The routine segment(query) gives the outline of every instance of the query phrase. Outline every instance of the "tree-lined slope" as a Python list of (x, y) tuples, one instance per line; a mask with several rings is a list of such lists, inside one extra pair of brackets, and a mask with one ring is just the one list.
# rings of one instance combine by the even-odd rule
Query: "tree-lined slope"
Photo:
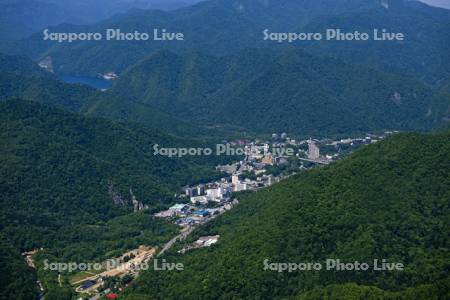
[[(169, 158), (154, 154), (153, 145), (158, 143), (162, 147), (195, 147), (204, 146), (195, 141), (178, 139), (159, 131), (134, 124), (114, 123), (105, 119), (88, 118), (34, 102), (13, 99), (0, 102), (0, 189), (2, 193), (0, 217), (0, 249), (1, 253), (0, 261), (4, 274), (0, 283), (0, 299), (30, 300), (37, 290), (33, 281), (33, 274), (20, 256), (21, 252), (44, 248), (39, 253), (39, 260), (47, 259), (53, 262), (99, 262), (122, 254), (141, 245), (160, 246), (177, 233), (177, 226), (153, 217), (152, 212), (167, 206), (175, 201), (173, 197), (184, 185), (213, 179), (221, 175), (213, 167), (222, 162), (216, 157), (188, 157), (183, 159)], [(39, 269), (39, 276), (45, 290), (46, 299), (71, 299), (72, 291), (65, 283), (61, 288), (56, 279), (57, 274)], [(148, 211), (135, 212), (148, 205)]]
[(177, 139), (156, 131), (150, 131), (135, 125), (116, 124), (102, 119), (90, 119), (50, 108), (36, 103), (17, 100), (12, 100), (0, 104), (1, 175), (2, 205), (0, 226), (21, 250), (25, 250), (37, 247), (51, 247), (54, 242), (47, 237), (52, 234), (64, 232), (64, 228), (81, 224), (93, 224), (132, 212), (130, 189), (137, 200), (152, 207), (165, 203), (185, 184), (218, 175), (213, 168), (216, 162), (194, 157), (182, 160), (154, 155), (153, 144), (168, 145), (174, 147), (191, 146), (190, 142)]
[(406, 130), (415, 129), (423, 130), (436, 125), (433, 118), (440, 113), (439, 107), (430, 111), (433, 91), (417, 80), (404, 76), (382, 72), (366, 67), (349, 65), (335, 59), (314, 57), (300, 50), (289, 50), (278, 52), (267, 50), (247, 50), (234, 55), (219, 58), (197, 53), (177, 55), (167, 51), (159, 52), (126, 71), (113, 87), (112, 92), (118, 95), (130, 95), (141, 103), (155, 107), (175, 117), (207, 124), (233, 124), (252, 130), (263, 132), (285, 131), (297, 134), (318, 135), (396, 129)]
[[(450, 132), (434, 135), (402, 134), (363, 149), (336, 164), (321, 169), (303, 173), (266, 190), (242, 197), (239, 206), (196, 232), (191, 240), (201, 235), (220, 234), (219, 243), (207, 249), (192, 250), (183, 255), (176, 253), (177, 248), (163, 257), (168, 261), (184, 263), (184, 272), (147, 271), (128, 292), (128, 299), (289, 299), (293, 298), (308, 299), (445, 299), (449, 291), (449, 271), (450, 247), (449, 243), (450, 159)], [(264, 269), (266, 259), (271, 263), (298, 263), (317, 262), (324, 263), (326, 259), (339, 259), (343, 262), (366, 262), (373, 266), (374, 259), (405, 264), (404, 271), (332, 271), (309, 271), (279, 272)]]
[(69, 84), (59, 81), (56, 76), (42, 69), (34, 62), (24, 57), (0, 54), (0, 101), (12, 98), (19, 98), (44, 104), (83, 114), (89, 117), (102, 117), (125, 122), (129, 121), (143, 124), (150, 129), (162, 130), (178, 136), (200, 137), (213, 136), (217, 132), (196, 126), (170, 116), (153, 106), (142, 104), (125, 93), (118, 95), (108, 92), (104, 92), (79, 84)]
[[(324, 18), (317, 18), (302, 29), (307, 32), (324, 32), (328, 29), (340, 29), (341, 33), (352, 33), (356, 31), (368, 33), (371, 37), (368, 41), (324, 40), (317, 42), (310, 42), (302, 43), (311, 53), (336, 56), (348, 62), (369, 65), (391, 71), (400, 71), (406, 73), (413, 74), (417, 77), (437, 86), (442, 84), (450, 77), (450, 52), (445, 50), (450, 43), (450, 11), (445, 9), (433, 8), (419, 2), (397, 1), (388, 1), (392, 5), (387, 9), (382, 7), (355, 12), (349, 11), (345, 13)], [(382, 30), (391, 33), (401, 33), (405, 38), (401, 41), (382, 41), (373, 39), (375, 29), (379, 31), (376, 37), (380, 38)]]

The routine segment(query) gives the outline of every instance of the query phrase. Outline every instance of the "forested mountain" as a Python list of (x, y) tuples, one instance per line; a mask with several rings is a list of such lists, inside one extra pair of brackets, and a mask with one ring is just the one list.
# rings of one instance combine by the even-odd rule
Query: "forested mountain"
[(227, 132), (259, 132), (288, 131), (298, 135), (320, 135), (381, 130), (424, 130), (441, 126), (445, 122), (449, 102), (446, 89), (442, 88), (436, 92), (416, 80), (405, 76), (382, 72), (367, 67), (350, 65), (335, 59), (314, 57), (300, 50), (293, 49), (280, 51), (251, 49), (228, 56), (216, 57), (194, 52), (179, 55), (166, 51), (160, 51), (126, 71), (110, 90), (103, 92), (85, 86), (62, 83), (52, 74), (42, 70), (32, 62), (21, 57), (0, 55), (0, 99), (17, 97), (71, 110), (89, 116), (101, 116), (116, 120), (138, 122), (148, 127), (166, 131), (179, 136), (189, 135), (190, 137), (225, 136)]
[(20, 97), (27, 100), (30, 100), (74, 111), (78, 111), (92, 104), (95, 99), (95, 95), (101, 96), (101, 93), (84, 86), (76, 86), (63, 83), (57, 80), (56, 76), (42, 69), (32, 61), (24, 57), (7, 55), (0, 53), (0, 100), (3, 100), (15, 97)]
[(200, 137), (213, 136), (221, 131), (202, 128), (173, 117), (152, 106), (141, 103), (126, 94), (116, 95), (110, 92), (103, 92), (83, 85), (69, 84), (59, 81), (56, 76), (40, 68), (37, 64), (26, 58), (18, 56), (5, 55), (0, 53), (0, 100), (5, 100), (14, 97), (58, 107), (92, 117), (105, 117), (115, 120), (141, 123), (151, 129), (162, 130), (178, 136)]
[[(221, 58), (195, 53), (178, 55), (163, 50), (126, 71), (113, 87), (111, 92), (118, 95), (129, 95), (143, 104), (155, 107), (175, 117), (207, 124), (233, 124), (252, 130), (263, 132), (287, 131), (300, 135), (317, 135), (395, 129), (405, 130), (430, 128), (441, 123), (437, 117), (443, 111), (441, 106), (430, 107), (433, 91), (417, 80), (404, 76), (381, 72), (367, 67), (349, 65), (335, 59), (317, 58), (298, 50), (275, 51), (254, 49)], [(445, 98), (443, 93), (436, 98)]]
[[(44, 98), (53, 105), (63, 102), (63, 106), (88, 115), (135, 121), (179, 135), (188, 134), (214, 135), (209, 130), (196, 128), (192, 123), (225, 127), (237, 125), (239, 131), (290, 131), (300, 134), (334, 134), (385, 129), (427, 129), (438, 126), (446, 120), (447, 98), (443, 91), (450, 71), (448, 46), (450, 39), (448, 28), (450, 12), (415, 2), (389, 1), (389, 8), (383, 7), (379, 1), (371, 0), (271, 1), (241, 0), (237, 2), (213, 0), (175, 11), (136, 10), (91, 26), (80, 27), (69, 25), (51, 29), (58, 31), (100, 32), (107, 28), (119, 28), (124, 32), (131, 30), (150, 32), (155, 28), (184, 32), (187, 40), (180, 42), (159, 42), (91, 41), (68, 43), (43, 43), (41, 35), (25, 41), (35, 58), (52, 57), (56, 72), (76, 74), (95, 74), (110, 71), (121, 72), (121, 78), (110, 93), (91, 92), (85, 88), (74, 89), (70, 86), (34, 79), (31, 87), (26, 84), (18, 85), (19, 78), (3, 74), (3, 97), (17, 96), (31, 98)], [(321, 31), (331, 27), (338, 27), (346, 31), (371, 31), (374, 27), (407, 34), (405, 42), (334, 42), (330, 41), (300, 42), (287, 45), (263, 40), (262, 29), (267, 28), (273, 31)], [(285, 50), (289, 48), (303, 47), (309, 52), (338, 57), (351, 65), (346, 65), (336, 60), (308, 55), (301, 51)], [(436, 92), (418, 81), (402, 75), (392, 75), (399, 72), (412, 74), (432, 85)], [(249, 47), (264, 47), (275, 48), (273, 53), (268, 50), (238, 50)], [(172, 49), (177, 56), (164, 51), (158, 53), (161, 48)], [(65, 91), (65, 97), (53, 97), (61, 91)]]
[(0, 39), (2, 40), (2, 44), (0, 47), (4, 46), (5, 41), (19, 39), (36, 32), (46, 26), (59, 24), (64, 22), (65, 18), (65, 11), (62, 7), (58, 7), (56, 4), (37, 0), (0, 0)]
[(146, 130), (137, 126), (112, 123), (102, 119), (87, 119), (80, 116), (49, 108), (36, 103), (17, 100), (12, 100), (0, 104), (1, 124), (1, 179), (2, 195), (1, 226), (21, 249), (28, 249), (48, 243), (44, 237), (49, 231), (76, 223), (84, 224), (101, 220), (105, 221), (128, 212), (131, 207), (118, 205), (107, 190), (112, 188), (128, 202), (131, 188), (137, 200), (152, 206), (164, 203), (185, 184), (218, 175), (213, 168), (216, 162), (194, 157), (181, 160), (153, 155), (153, 144), (178, 146), (189, 145), (194, 143), (175, 139), (159, 132)]
[(53, 77), (52, 73), (46, 72), (30, 59), (22, 56), (11, 55), (7, 55), (0, 52), (0, 70), (2, 74), (8, 73), (12, 73), (18, 75), (36, 76), (45, 77)]
[[(449, 291), (449, 269), (450, 251), (448, 222), (450, 191), (450, 131), (434, 135), (401, 134), (374, 145), (363, 148), (344, 160), (324, 168), (303, 173), (265, 190), (241, 197), (239, 206), (196, 231), (186, 243), (194, 241), (200, 236), (220, 234), (219, 243), (209, 248), (191, 250), (184, 254), (176, 253), (183, 245), (179, 245), (163, 256), (166, 261), (184, 264), (184, 271), (146, 271), (127, 292), (129, 300), (154, 299), (200, 299), (227, 299), (445, 299)], [(320, 263), (324, 265), (323, 270), (282, 272), (265, 268), (265, 263)], [(371, 267), (366, 271), (326, 271), (325, 259), (339, 259), (343, 262), (367, 262)], [(390, 263), (398, 262), (404, 265), (404, 271), (373, 271), (374, 259), (385, 259)]]
[(32, 273), (26, 265), (21, 255), (20, 251), (16, 248), (4, 237), (3, 233), (0, 233), (0, 266), (3, 271), (0, 275), (0, 299), (5, 300), (14, 299), (23, 300), (34, 299), (37, 291), (35, 287), (35, 274)]
[[(117, 28), (123, 31), (127, 30), (143, 32), (153, 32), (153, 28), (164, 28), (170, 31), (184, 32), (186, 39), (182, 42), (173, 42), (169, 43), (150, 41), (146, 42), (108, 41), (97, 41), (77, 42), (69, 44), (43, 41), (42, 34), (37, 34), (13, 49), (24, 49), (23, 54), (28, 54), (35, 58), (40, 58), (44, 53), (52, 56), (58, 72), (70, 74), (94, 74), (111, 71), (120, 72), (129, 66), (143, 58), (153, 51), (163, 48), (174, 50), (192, 49), (217, 54), (227, 53), (249, 47), (254, 47), (263, 44), (262, 35), (262, 30), (273, 24), (279, 24), (276, 28), (288, 30), (320, 14), (324, 11), (344, 11), (348, 7), (361, 7), (360, 1), (352, 0), (343, 0), (335, 1), (323, 0), (318, 2), (306, 0), (301, 1), (283, 0), (272, 1), (240, 0), (235, 2), (223, 0), (212, 0), (203, 2), (193, 6), (172, 12), (163, 12), (151, 10), (137, 10), (112, 18), (91, 26), (78, 26), (63, 25), (51, 28), (51, 32), (103, 32), (108, 28)], [(376, 0), (365, 0), (365, 2), (373, 2)]]
[[(241, 0), (237, 1), (219, 0), (211, 0), (186, 8), (169, 12), (146, 10), (138, 10), (112, 18), (91, 26), (74, 26), (64, 25), (51, 28), (50, 32), (99, 32), (104, 34), (107, 28), (117, 28), (124, 32), (136, 31), (153, 33), (153, 28), (164, 29), (170, 32), (183, 32), (186, 40), (169, 42), (155, 41), (81, 41), (70, 43), (63, 43), (44, 41), (41, 33), (17, 45), (12, 51), (18, 49), (37, 60), (51, 55), (57, 72), (68, 74), (94, 74), (112, 71), (120, 73), (130, 66), (157, 50), (164, 49), (175, 51), (194, 50), (216, 55), (229, 54), (242, 49), (260, 47), (307, 47), (311, 52), (337, 56), (359, 63), (375, 65), (392, 70), (412, 73), (434, 84), (449, 76), (448, 54), (450, 14), (448, 10), (430, 7), (424, 4), (400, 0), (389, 0), (390, 8), (384, 8), (379, 0), (294, 0)], [(310, 44), (302, 42), (280, 44), (272, 41), (264, 41), (263, 30), (268, 29), (272, 32), (308, 32), (316, 30), (322, 31), (328, 27), (335, 28), (341, 27), (347, 31), (364, 30), (372, 33), (374, 28), (397, 32), (406, 33), (405, 41), (365, 42), (338, 42), (318, 41)]]
[(400, 33), (404, 34), (406, 40), (399, 42), (385, 42), (370, 40), (366, 42), (356, 41), (324, 41), (304, 43), (306, 48), (310, 51), (317, 54), (334, 55), (351, 63), (356, 62), (362, 64), (370, 65), (392, 71), (401, 71), (407, 73), (414, 74), (418, 77), (438, 86), (447, 80), (450, 74), (450, 51), (445, 50), (450, 43), (450, 11), (442, 9), (428, 7), (424, 4), (416, 2), (407, 2), (406, 4), (392, 5), (389, 9), (381, 8), (356, 12), (350, 12), (325, 18), (318, 18), (303, 28), (308, 32), (324, 32), (329, 28), (339, 28), (343, 32), (352, 32), (356, 31), (372, 33), (374, 29), (385, 29), (389, 32)]
[[(209, 180), (220, 175), (213, 167), (222, 161), (214, 157), (190, 157), (182, 159), (170, 158), (154, 155), (153, 145), (176, 147), (199, 147), (198, 142), (177, 139), (159, 132), (130, 124), (113, 123), (102, 119), (90, 119), (36, 103), (15, 99), (0, 103), (0, 141), (1, 155), (0, 180), (1, 198), (0, 227), (5, 246), (0, 251), (9, 251), (7, 247), (14, 247), (14, 251), (10, 253), (11, 258), (17, 257), (16, 252), (43, 247), (47, 257), (62, 261), (102, 259), (143, 244), (158, 245), (176, 233), (174, 226), (154, 219), (147, 213), (133, 213), (136, 204), (133, 199), (152, 210), (172, 203), (174, 194), (186, 184)], [(2, 281), (2, 297), (13, 290), (19, 281), (12, 283)], [(5, 261), (6, 257), (2, 256), (1, 263), (9, 270), (15, 263), (20, 265), (24, 262)], [(24, 265), (16, 272), (23, 275)], [(23, 284), (29, 279), (24, 275)]]
[(49, 26), (55, 26), (63, 23), (78, 24), (87, 24), (94, 23), (119, 13), (122, 13), (134, 8), (149, 9), (159, 9), (168, 10), (183, 7), (199, 1), (193, 0), (99, 0), (94, 1), (88, 0), (0, 0), (0, 38), (3, 42), (6, 40), (16, 40), (25, 37), (41, 30)]
[[(257, 299), (444, 300), (450, 296), (450, 47), (450, 10), (433, 7), (417, 1), (397, 0), (0, 0), (0, 300), (62, 300), (107, 298), (103, 293), (119, 293), (122, 300), (177, 299)], [(123, 278), (98, 278), (103, 291), (77, 291), (74, 284), (86, 274), (45, 270), (42, 262), (103, 262), (142, 245), (159, 248), (168, 244), (160, 258), (185, 266), (183, 271), (149, 271), (128, 274)], [(277, 146), (293, 147), (298, 156), (287, 159), (274, 154), (271, 166), (268, 155), (226, 156), (190, 155), (180, 158), (155, 155), (153, 145), (163, 148), (214, 148), (214, 144), (237, 140), (248, 149), (283, 150)], [(197, 206), (191, 215), (157, 219), (154, 214), (190, 198), (178, 197), (183, 187), (205, 183), (207, 204)], [(372, 267), (366, 271), (317, 270), (285, 272), (267, 266), (271, 263), (326, 263), (327, 259), (367, 263)], [(48, 27), (48, 33), (86, 33), (86, 39), (99, 32), (101, 39), (66, 42), (45, 40), (43, 29)], [(83, 79), (113, 78), (111, 88), (100, 90), (82, 84), (67, 84), (59, 79), (79, 76)], [(369, 33), (369, 41), (327, 40), (326, 29), (338, 29), (343, 33)], [(321, 38), (311, 41), (277, 42), (278, 33), (322, 33)], [(108, 28), (135, 35), (146, 32), (151, 40), (106, 40)], [(218, 243), (206, 248), (189, 248), (200, 236), (219, 235)], [(374, 260), (405, 265), (404, 271), (373, 270)], [(230, 180), (215, 181), (226, 176), (214, 167), (234, 162), (237, 167)], [(384, 31), (387, 40), (395, 33), (404, 34), (404, 40), (373, 41), (374, 30)], [(210, 195), (245, 189), (227, 199)], [(23, 252), (34, 250), (33, 262), (24, 259)], [(43, 298), (38, 295), (37, 278), (42, 284)], [(174, 33), (183, 33), (183, 40), (173, 41)], [(180, 234), (179, 222), (189, 223)], [(155, 28), (159, 37), (167, 40), (153, 40)]]
[(445, 84), (440, 89), (436, 91), (435, 96), (433, 97), (431, 109), (429, 113), (430, 115), (434, 115), (435, 120), (438, 124), (443, 122), (446, 123), (450, 122), (450, 80)]

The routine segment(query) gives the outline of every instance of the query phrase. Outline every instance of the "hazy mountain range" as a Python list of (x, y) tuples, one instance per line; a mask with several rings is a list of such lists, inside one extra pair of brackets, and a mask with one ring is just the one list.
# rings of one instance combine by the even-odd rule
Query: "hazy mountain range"
[[(110, 71), (117, 72), (120, 77), (107, 93), (90, 93), (89, 97), (78, 97), (65, 103), (81, 103), (75, 111), (125, 120), (130, 120), (178, 134), (197, 131), (195, 126), (238, 126), (239, 130), (259, 132), (287, 130), (300, 134), (339, 134), (372, 130), (404, 129), (425, 130), (438, 126), (447, 120), (450, 109), (443, 89), (448, 83), (450, 71), (449, 33), (450, 12), (415, 2), (393, 1), (387, 10), (376, 0), (267, 1), (241, 0), (239, 9), (230, 1), (214, 0), (169, 12), (146, 10), (137, 10), (88, 26), (61, 25), (50, 29), (57, 32), (72, 31), (100, 32), (106, 28), (133, 28), (145, 32), (157, 27), (184, 31), (189, 40), (174, 43), (93, 41), (66, 43), (44, 42), (39, 34), (16, 44), (15, 51), (38, 59), (51, 56), (56, 73), (88, 75), (92, 76)], [(332, 26), (349, 30), (371, 31), (375, 27), (405, 33), (407, 40), (400, 42), (342, 42), (322, 41), (283, 45), (263, 41), (261, 29), (267, 27), (277, 31), (285, 28), (295, 31), (319, 32)], [(25, 97), (15, 83), (21, 81), (8, 78), (9, 96)], [(69, 95), (83, 95), (84, 91), (71, 89)], [(28, 98), (40, 99), (27, 92)], [(56, 82), (48, 82), (49, 86), (58, 86)], [(34, 78), (32, 87), (36, 87), (38, 81)], [(188, 121), (191, 126), (185, 125), (180, 120)], [(55, 87), (56, 95), (62, 95)]]
[[(194, 6), (169, 12), (146, 10), (138, 10), (117, 16), (90, 26), (80, 26), (62, 25), (50, 28), (50, 32), (104, 32), (109, 28), (120, 28), (124, 31), (135, 30), (142, 32), (152, 32), (156, 28), (164, 28), (172, 32), (183, 32), (186, 40), (179, 42), (141, 41), (77, 41), (70, 43), (60, 43), (53, 41), (43, 41), (42, 32), (12, 46), (10, 50), (39, 60), (51, 56), (56, 73), (96, 76), (99, 73), (114, 71), (120, 75), (124, 70), (158, 50), (166, 49), (179, 53), (193, 50), (214, 55), (225, 55), (248, 48), (270, 48), (274, 49), (296, 47), (305, 49), (314, 54), (336, 56), (351, 63), (370, 65), (390, 71), (410, 73), (433, 84), (438, 84), (446, 80), (450, 73), (448, 44), (450, 43), (450, 33), (448, 29), (450, 22), (450, 11), (432, 7), (416, 2), (393, 1), (389, 9), (384, 8), (378, 0), (296, 1), (286, 0), (274, 1), (242, 0), (235, 2), (221, 0), (205, 1)], [(329, 28), (341, 28), (346, 31), (372, 32), (376, 28), (385, 28), (390, 31), (403, 33), (406, 37), (404, 41), (381, 42), (377, 41), (360, 42), (320, 41), (286, 43), (282, 44), (264, 40), (263, 30), (268, 29), (272, 32), (323, 32)]]
[(50, 26), (58, 25), (62, 23), (79, 24), (87, 24), (94, 23), (119, 13), (125, 12), (131, 9), (154, 9), (169, 10), (187, 6), (201, 0), (98, 0), (94, 1), (88, 0), (67, 0), (63, 1), (51, 0), (0, 0), (0, 39), (4, 40), (19, 39)]
[[(83, 0), (68, 0), (64, 1), (48, 0), (0, 0), (0, 39), (7, 40), (22, 38), (49, 26), (57, 25), (62, 23), (81, 24), (85, 24), (94, 23), (118, 13), (122, 13), (132, 9), (152, 9), (171, 10), (191, 5), (203, 1), (201, 0), (116, 0), (112, 1), (102, 0), (95, 1)], [(439, 7), (450, 8), (449, 2), (445, 0), (423, 0), (422, 2)]]
[(450, 9), (450, 2), (446, 0), (421, 0), (421, 2), (427, 3), (427, 4), (439, 7), (446, 8)]

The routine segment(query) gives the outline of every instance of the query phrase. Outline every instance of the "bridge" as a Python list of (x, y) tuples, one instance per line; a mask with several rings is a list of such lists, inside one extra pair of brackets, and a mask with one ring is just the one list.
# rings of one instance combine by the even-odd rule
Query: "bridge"
[(332, 161), (326, 160), (315, 160), (303, 158), (300, 158), (300, 160), (309, 162), (317, 164), (325, 165), (329, 165)]

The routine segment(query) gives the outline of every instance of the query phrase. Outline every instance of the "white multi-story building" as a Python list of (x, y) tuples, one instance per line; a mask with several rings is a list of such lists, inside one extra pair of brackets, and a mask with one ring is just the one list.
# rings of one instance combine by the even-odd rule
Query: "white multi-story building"
[(236, 174), (232, 176), (232, 184), (236, 185), (236, 184), (240, 183), (240, 180), (239, 175)]
[(247, 188), (247, 184), (245, 183), (237, 183), (236, 185), (235, 183), (234, 190), (236, 192), (245, 191), (249, 188)]
[(198, 203), (203, 204), (207, 204), (208, 202), (208, 197), (206, 196), (197, 196), (195, 197), (191, 197), (190, 199), (191, 203), (196, 204)]
[(222, 199), (224, 195), (224, 190), (220, 187), (215, 189), (210, 189), (206, 190), (206, 195), (211, 198), (213, 198)]
[(308, 146), (308, 158), (312, 160), (315, 160), (320, 158), (320, 150), (318, 146), (312, 141), (309, 141)]
[(205, 191), (205, 187), (204, 185), (200, 185), (196, 187), (197, 191), (197, 195), (202, 196), (200, 195), (204, 195)]

